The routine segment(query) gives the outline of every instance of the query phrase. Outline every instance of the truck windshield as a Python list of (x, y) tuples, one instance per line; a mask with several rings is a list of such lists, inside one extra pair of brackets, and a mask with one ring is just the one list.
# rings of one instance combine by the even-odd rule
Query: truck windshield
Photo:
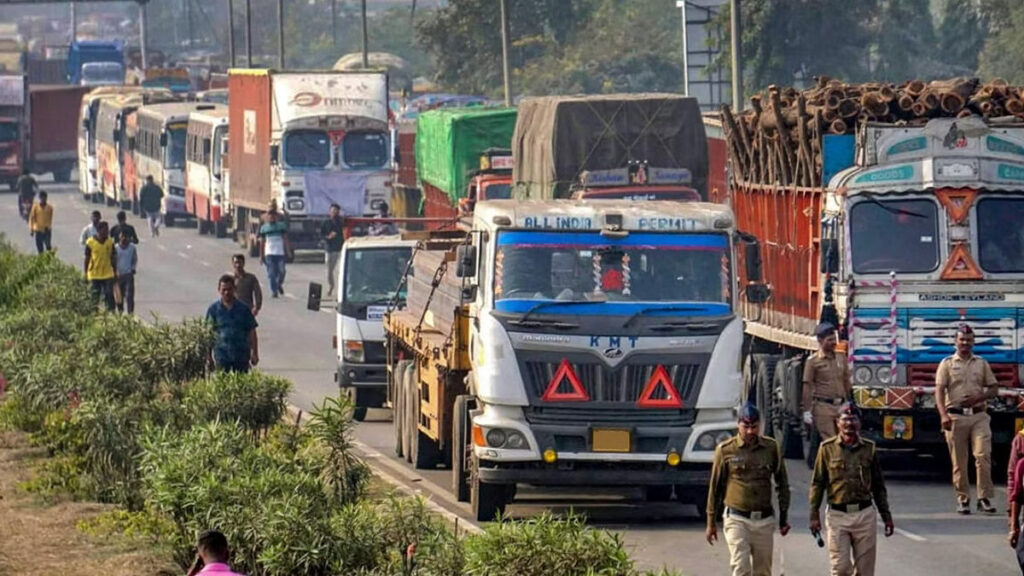
[[(386, 305), (390, 303), (405, 273), (411, 254), (411, 248), (407, 246), (398, 247), (347, 249), (344, 265), (343, 292), (344, 303), (348, 306)], [(399, 304), (404, 304), (405, 289), (399, 295)]]
[(511, 199), (512, 185), (509, 183), (496, 183), (486, 184), (483, 185), (483, 198), (487, 200), (492, 200)]
[(287, 133), (284, 139), (283, 147), (284, 153), (284, 161), (287, 166), (298, 168), (323, 168), (329, 164), (331, 156), (331, 147), (330, 140), (326, 132), (318, 130), (295, 130)]
[(168, 124), (166, 129), (167, 137), (167, 144), (165, 152), (165, 168), (170, 169), (183, 169), (185, 165), (185, 146), (187, 123), (176, 123)]
[(212, 143), (212, 172), (216, 177), (220, 177), (222, 169), (222, 156), (221, 152), (226, 132), (226, 128), (220, 127), (216, 129)]
[(497, 311), (523, 312), (538, 301), (550, 300), (559, 301), (606, 300), (608, 310), (621, 308), (618, 313), (629, 315), (636, 312), (636, 306), (624, 307), (618, 303), (702, 303), (696, 308), (708, 314), (729, 312), (731, 297), (731, 268), (728, 238), (723, 234), (678, 233), (632, 233), (623, 239), (609, 239), (595, 232), (506, 231), (498, 234), (494, 287)]
[(119, 85), (124, 83), (125, 76), (124, 67), (120, 64), (113, 62), (91, 62), (82, 65), (81, 74), (81, 85)]
[(850, 212), (850, 239), (852, 251), (853, 271), (858, 274), (923, 273), (934, 271), (939, 265), (939, 248), (937, 206), (934, 201), (926, 199), (902, 199), (880, 200), (869, 197), (855, 203)]
[(983, 269), (992, 273), (1024, 273), (1024, 231), (1020, 224), (1024, 215), (1024, 199), (1002, 198), (984, 198), (977, 203), (976, 211), (980, 264)]
[(0, 121), (0, 143), (18, 142), (19, 134), (18, 124), (15, 122), (10, 122)]
[(388, 139), (385, 133), (379, 132), (350, 132), (345, 135), (342, 144), (343, 160), (346, 166), (357, 169), (376, 168), (384, 167), (388, 160)]

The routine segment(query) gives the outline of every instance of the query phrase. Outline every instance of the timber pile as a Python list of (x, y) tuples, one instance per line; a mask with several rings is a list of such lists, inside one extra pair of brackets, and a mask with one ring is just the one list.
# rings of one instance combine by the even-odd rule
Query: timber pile
[[(445, 335), (449, 335), (456, 320), (457, 309), (461, 308), (462, 280), (456, 276), (455, 244), (449, 249), (422, 249), (415, 251), (413, 258), (413, 271), (408, 278), (406, 304), (408, 310), (414, 313), (417, 318), (423, 317), (422, 330), (435, 330)], [(437, 274), (443, 263), (446, 269), (443, 274)], [(439, 282), (436, 289), (433, 288), (433, 281), (439, 277)], [(427, 313), (423, 314), (425, 308)]]
[(898, 123), (921, 125), (933, 118), (979, 116), (990, 118), (1009, 116), (1024, 120), (1024, 87), (1011, 86), (999, 78), (983, 85), (977, 78), (963, 77), (929, 82), (912, 81), (899, 85), (884, 83), (849, 84), (826, 77), (816, 77), (815, 87), (799, 91), (791, 87), (780, 88), (774, 85), (751, 97), (751, 108), (736, 116), (727, 106), (723, 106), (722, 113), (730, 158), (739, 179), (750, 182), (769, 183), (786, 186), (822, 186), (822, 137), (827, 134), (854, 134), (859, 126), (867, 122)]

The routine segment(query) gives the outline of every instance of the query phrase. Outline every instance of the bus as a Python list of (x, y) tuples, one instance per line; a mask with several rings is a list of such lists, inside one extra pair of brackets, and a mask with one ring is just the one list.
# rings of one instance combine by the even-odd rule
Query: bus
[(94, 89), (83, 96), (79, 116), (78, 158), (79, 187), (84, 198), (97, 202), (101, 199), (99, 192), (97, 177), (96, 144), (96, 124), (98, 119), (101, 100), (140, 91), (139, 87), (129, 86), (108, 86)]
[(194, 111), (215, 109), (214, 105), (191, 103), (165, 103), (142, 107), (138, 110), (134, 152), (139, 189), (148, 176), (152, 176), (155, 182), (164, 192), (161, 211), (166, 225), (171, 227), (177, 219), (190, 217), (185, 204), (185, 146), (188, 117)]
[(223, 178), (222, 164), (228, 125), (228, 107), (219, 105), (215, 110), (193, 112), (189, 118), (185, 145), (186, 169), (186, 183), (185, 200), (186, 210), (197, 220), (197, 230), (200, 235), (211, 233), (222, 239), (226, 234), (226, 228), (221, 209), (223, 202)]

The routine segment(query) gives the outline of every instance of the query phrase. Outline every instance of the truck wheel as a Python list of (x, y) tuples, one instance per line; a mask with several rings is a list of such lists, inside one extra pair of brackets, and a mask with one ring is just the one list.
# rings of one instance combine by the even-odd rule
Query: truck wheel
[(776, 365), (772, 398), (772, 409), (771, 413), (773, 418), (774, 436), (778, 444), (783, 457), (789, 459), (800, 459), (804, 458), (802, 443), (802, 438), (798, 428), (794, 426), (792, 422), (795, 416), (790, 414), (788, 409), (787, 392), (789, 388), (787, 380), (791, 371), (786, 360), (780, 360)]
[(698, 517), (703, 521), (707, 520), (706, 508), (708, 493), (708, 488), (705, 486), (675, 485), (675, 491), (678, 499), (682, 504), (693, 504), (697, 512)]
[(368, 408), (364, 406), (365, 407), (353, 407), (353, 420), (357, 422), (363, 422), (365, 419), (367, 414)]
[(653, 486), (645, 486), (645, 499), (649, 502), (666, 502), (672, 499), (671, 498), (673, 493), (673, 485), (657, 485)]
[(816, 459), (818, 450), (821, 440), (819, 433), (815, 426), (804, 426), (806, 436), (802, 444), (804, 459), (809, 469), (814, 469)]
[(393, 421), (393, 429), (395, 445), (395, 455), (400, 458), (404, 456), (403, 448), (404, 430), (404, 401), (403, 385), (405, 372), (410, 361), (406, 360), (400, 360), (393, 367), (391, 377), (391, 389)]
[(175, 216), (168, 214), (167, 213), (164, 217), (164, 225), (168, 228), (170, 228), (174, 226), (175, 220), (176, 222)]
[(503, 484), (492, 484), (480, 482), (479, 478), (474, 475), (470, 492), (471, 507), (476, 521), (492, 521), (504, 514), (507, 502), (508, 488)]
[(255, 236), (251, 235), (247, 235), (247, 243), (249, 255), (251, 258), (255, 258), (259, 257), (259, 244)]
[(138, 203), (134, 198), (130, 202), (131, 208), (131, 212), (133, 215), (142, 216), (140, 207)]
[(106, 206), (110, 207), (115, 206), (116, 202), (116, 200), (106, 195), (106, 192), (103, 192), (103, 199)]
[(418, 429), (415, 415), (418, 408), (410, 392), (416, 384), (417, 374), (415, 360), (408, 364), (404, 373), (402, 392), (403, 396), (403, 432), (402, 440), (403, 452), (406, 462), (411, 464), (413, 461), (413, 452), (412, 441), (413, 435)]
[[(412, 463), (415, 469), (436, 469), (440, 461), (441, 451), (439, 443), (428, 436), (414, 426), (411, 433)], [(420, 405), (420, 389), (418, 376), (414, 375), (410, 392), (410, 397), (414, 400), (412, 414), (415, 419), (418, 413), (417, 409)]]
[(56, 183), (60, 183), (62, 184), (70, 182), (72, 169), (68, 167), (63, 167), (65, 168), (60, 168), (53, 171), (53, 178)]
[(467, 463), (469, 419), (468, 396), (460, 395), (455, 398), (453, 409), (453, 434), (451, 448), (452, 491), (459, 502), (466, 502), (470, 500), (470, 489), (468, 481), (469, 477)]
[(754, 379), (756, 404), (762, 415), (762, 434), (768, 436), (772, 436), (774, 431), (771, 400), (772, 400), (772, 379), (774, 370), (770, 368), (774, 366), (774, 362), (755, 361), (756, 370)]
[(214, 224), (215, 236), (219, 239), (227, 238), (227, 229), (223, 221), (219, 221)]

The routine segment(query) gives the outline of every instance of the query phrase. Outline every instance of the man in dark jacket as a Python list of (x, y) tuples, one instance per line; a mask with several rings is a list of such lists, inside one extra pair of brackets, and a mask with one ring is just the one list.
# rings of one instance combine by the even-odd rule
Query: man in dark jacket
[(164, 195), (163, 191), (154, 181), (152, 175), (146, 177), (146, 183), (140, 191), (140, 208), (146, 216), (153, 237), (159, 236), (159, 228), (162, 220), (161, 209), (162, 199)]
[(135, 228), (131, 225), (127, 223), (127, 216), (125, 211), (119, 211), (116, 216), (117, 223), (111, 230), (111, 236), (116, 242), (120, 242), (120, 240), (122, 233), (127, 235), (130, 243), (138, 245), (139, 241)]

